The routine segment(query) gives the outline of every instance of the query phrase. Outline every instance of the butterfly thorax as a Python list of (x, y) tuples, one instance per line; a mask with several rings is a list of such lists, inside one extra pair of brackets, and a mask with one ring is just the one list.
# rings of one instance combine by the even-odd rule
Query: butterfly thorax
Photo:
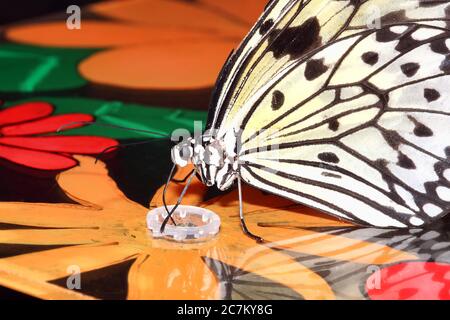
[(189, 138), (173, 147), (172, 152), (172, 161), (179, 166), (184, 167), (189, 163), (193, 164), (201, 181), (207, 186), (211, 186), (215, 185), (221, 190), (225, 190), (231, 187), (237, 176), (238, 163), (236, 153), (234, 149), (228, 147), (224, 140), (214, 138), (210, 136), (202, 136), (196, 139)]

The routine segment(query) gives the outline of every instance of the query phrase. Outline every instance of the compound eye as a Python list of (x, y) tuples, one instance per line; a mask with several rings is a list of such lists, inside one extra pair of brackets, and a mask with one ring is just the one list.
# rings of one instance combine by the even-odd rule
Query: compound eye
[(192, 154), (192, 151), (190, 146), (182, 146), (179, 151), (180, 153), (180, 158), (186, 161), (187, 161), (191, 158)]
[(183, 167), (187, 165), (192, 155), (192, 151), (189, 145), (178, 145), (173, 148), (171, 153), (172, 155), (172, 159), (173, 163), (181, 167)]

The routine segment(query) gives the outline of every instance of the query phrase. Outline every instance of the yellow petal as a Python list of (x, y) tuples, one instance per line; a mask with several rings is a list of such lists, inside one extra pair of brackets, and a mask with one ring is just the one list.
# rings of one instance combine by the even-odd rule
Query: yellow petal
[(104, 209), (119, 209), (132, 211), (134, 210), (147, 211), (147, 209), (128, 199), (118, 188), (115, 182), (109, 176), (105, 164), (100, 161), (96, 163), (94, 158), (85, 156), (76, 156), (76, 159), (80, 162), (80, 166), (75, 167), (72, 169), (64, 172), (57, 177), (58, 183), (68, 196), (83, 205), (96, 207)]
[(210, 10), (221, 12), (230, 16), (230, 17), (248, 24), (249, 25), (253, 25), (261, 14), (263, 13), (264, 8), (268, 2), (267, 0), (229, 0), (225, 1), (209, 0), (201, 0), (197, 2), (199, 2)]
[(235, 45), (235, 41), (224, 41), (207, 39), (203, 41), (187, 41), (183, 42), (177, 41), (167, 41), (163, 43), (152, 43), (129, 47), (121, 47), (93, 54), (82, 62), (79, 66), (79, 70), (82, 76), (94, 83), (125, 88), (155, 90), (195, 90), (209, 88), (215, 83), (217, 76), (227, 57)]
[(20, 244), (45, 245), (63, 245), (86, 244), (94, 242), (94, 237), (98, 235), (98, 230), (88, 229), (20, 229), (18, 230), (0, 230), (0, 239), (1, 243)]
[(99, 244), (97, 245), (88, 245), (67, 247), (44, 251), (21, 255), (3, 259), (1, 260), (7, 262), (11, 265), (16, 265), (23, 268), (29, 268), (32, 272), (34, 280), (44, 281), (48, 281), (65, 277), (70, 275), (69, 271), (71, 266), (75, 266), (80, 269), (80, 272), (84, 272), (105, 267), (137, 257), (139, 250), (133, 247), (115, 244)]
[(7, 223), (28, 226), (64, 228), (90, 228), (98, 226), (99, 211), (92, 208), (79, 205), (69, 204), (20, 203), (0, 202), (0, 223)]
[(198, 250), (152, 250), (150, 254), (141, 256), (133, 265), (130, 270), (128, 279), (129, 287), (128, 299), (190, 299), (217, 299), (219, 296), (217, 279), (201, 258)]
[(12, 41), (43, 46), (68, 47), (91, 48), (97, 48), (114, 47), (136, 45), (150, 43), (154, 45), (167, 43), (169, 41), (189, 42), (214, 40), (213, 36), (201, 31), (172, 28), (128, 25), (114, 22), (96, 21), (83, 20), (81, 30), (69, 30), (63, 22), (52, 22), (33, 24), (11, 27), (6, 30), (6, 37)]
[(231, 19), (217, 10), (211, 10), (195, 2), (191, 2), (167, 0), (133, 0), (121, 2), (103, 2), (89, 6), (89, 10), (97, 14), (129, 23), (140, 25), (147, 25), (166, 27), (176, 27), (182, 29), (187, 29), (207, 31), (210, 33), (218, 33), (236, 37), (240, 39), (248, 31), (249, 27), (247, 23), (243, 23), (235, 19)]
[(67, 300), (90, 300), (94, 298), (71, 290), (65, 289), (59, 286), (43, 281), (36, 280), (36, 274), (27, 269), (0, 260), (0, 285), (4, 286), (19, 292), (25, 292), (30, 295), (42, 299)]

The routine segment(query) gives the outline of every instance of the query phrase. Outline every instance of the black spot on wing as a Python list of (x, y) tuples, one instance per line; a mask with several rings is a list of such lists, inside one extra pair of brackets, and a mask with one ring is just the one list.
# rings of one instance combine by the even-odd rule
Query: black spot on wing
[(375, 52), (371, 51), (369, 52), (367, 52), (362, 55), (361, 58), (365, 63), (370, 65), (372, 66), (376, 64), (379, 60), (379, 54)]
[(414, 162), (406, 155), (400, 152), (399, 152), (397, 165), (398, 164), (401, 167), (407, 169), (416, 169), (416, 166)]
[(446, 44), (446, 40), (448, 39), (441, 39), (431, 42), (430, 47), (433, 52), (440, 54), (447, 55), (450, 51)]
[(383, 136), (386, 141), (393, 149), (398, 150), (401, 143), (402, 143), (402, 139), (401, 137), (396, 131), (392, 130), (383, 130), (381, 131), (383, 135)]
[(422, 123), (418, 121), (418, 120), (411, 116), (408, 116), (409, 120), (413, 122), (415, 126), (414, 131), (413, 131), (416, 136), (421, 137), (428, 137), (433, 136), (433, 131)]
[(268, 31), (270, 30), (270, 29), (274, 24), (274, 23), (273, 19), (269, 19), (266, 21), (260, 26), (259, 31), (260, 34), (263, 35)]
[(440, 94), (437, 90), (428, 88), (427, 88), (425, 89), (424, 90), (424, 96), (428, 102), (432, 102), (437, 100), (439, 99), (441, 95)]
[(398, 11), (393, 11), (381, 17), (380, 22), (381, 25), (388, 25), (397, 24), (400, 22), (404, 22), (409, 20), (406, 15), (406, 14), (405, 10), (396, 10)]
[(414, 134), (417, 136), (422, 137), (428, 137), (433, 136), (433, 131), (429, 128), (426, 126), (422, 124), (417, 124), (414, 130)]
[(339, 128), (339, 121), (336, 119), (332, 119), (334, 120), (331, 120), (328, 124), (329, 129), (333, 131), (337, 131)]
[(324, 63), (324, 59), (316, 60), (313, 59), (308, 61), (305, 68), (305, 78), (310, 81), (316, 79), (326, 72), (328, 68)]
[(357, 7), (361, 5), (363, 1), (359, 0), (349, 0), (350, 5), (354, 7)]
[(326, 152), (318, 154), (318, 158), (323, 161), (325, 162), (334, 163), (339, 163), (340, 160), (339, 159), (336, 154), (335, 154), (331, 152)]
[(275, 90), (272, 95), (272, 102), (271, 106), (274, 111), (275, 111), (281, 108), (284, 103), (285, 99), (284, 94), (281, 92), (277, 90)]
[(420, 68), (420, 65), (417, 63), (407, 63), (400, 66), (403, 73), (404, 74), (408, 77), (412, 77), (417, 73)]
[(415, 47), (419, 46), (421, 42), (417, 40), (416, 40), (412, 37), (412, 33), (410, 33), (402, 36), (399, 40), (399, 42), (395, 48), (397, 51), (402, 52), (406, 52), (410, 50)]
[(402, 36), (390, 30), (390, 28), (382, 28), (376, 32), (376, 41), (381, 42), (389, 42), (397, 39), (401, 37)]
[(385, 159), (378, 159), (374, 161), (374, 166), (380, 171), (385, 171), (386, 167), (387, 169), (388, 161)]
[(287, 55), (290, 55), (292, 59), (298, 58), (312, 49), (319, 46), (321, 42), (320, 33), (320, 25), (318, 19), (314, 17), (307, 20), (301, 25), (296, 27), (292, 27), (282, 30), (273, 30), (269, 36), (269, 51), (273, 52), (274, 58), (279, 59)]
[(441, 5), (447, 1), (439, 0), (419, 0), (419, 7), (432, 7)]
[(440, 66), (440, 70), (441, 70), (446, 73), (450, 73), (450, 54), (447, 54), (442, 62)]

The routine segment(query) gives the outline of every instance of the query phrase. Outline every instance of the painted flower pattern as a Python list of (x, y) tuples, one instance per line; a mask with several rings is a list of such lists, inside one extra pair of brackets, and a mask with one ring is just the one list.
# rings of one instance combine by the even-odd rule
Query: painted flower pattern
[[(0, 202), (0, 285), (44, 299), (391, 299), (450, 299), (450, 215), (428, 229), (417, 228), (401, 230), (358, 227), (323, 215), (316, 211), (247, 186), (244, 187), (244, 209), (249, 228), (268, 242), (259, 245), (243, 235), (239, 226), (237, 193), (216, 194), (195, 179), (182, 203), (208, 208), (221, 215), (222, 223), (220, 234), (209, 243), (181, 244), (153, 238), (146, 227), (147, 196), (160, 186), (162, 174), (159, 162), (170, 161), (165, 152), (155, 157), (144, 156), (156, 152), (150, 147), (148, 153), (132, 151), (107, 163), (94, 163), (92, 155), (118, 143), (114, 140), (95, 136), (108, 136), (123, 140), (146, 139), (146, 135), (124, 131), (119, 134), (99, 127), (85, 128), (87, 136), (73, 136), (76, 125), (65, 127), (65, 134), (57, 135), (54, 131), (63, 125), (77, 121), (96, 121), (154, 131), (168, 132), (181, 126), (190, 126), (193, 120), (202, 115), (179, 109), (144, 108), (120, 101), (144, 102), (148, 105), (192, 106), (198, 108), (202, 101), (197, 95), (207, 95), (231, 49), (236, 47), (268, 0), (130, 0), (126, 1), (103, 1), (83, 8), (82, 30), (68, 30), (65, 23), (51, 18), (5, 26), (0, 60), (5, 67), (1, 91), (12, 96), (29, 97), (32, 92), (59, 93), (54, 98), (47, 97), (57, 108), (46, 102), (34, 101), (0, 109), (0, 167), (6, 192), (11, 186), (7, 182), (21, 175), (8, 168), (34, 169), (33, 173), (51, 172), (49, 181), (59, 202), (41, 200), (40, 175), (27, 175), (27, 182), (37, 185), (38, 194), (30, 199), (19, 193), (11, 201), (7, 197)], [(167, 196), (169, 204), (176, 202), (184, 183), (173, 183)], [(71, 273), (77, 270), (81, 273), (81, 289), (68, 290)], [(162, 188), (158, 188), (150, 202), (150, 207), (162, 206)], [(133, 178), (143, 172), (143, 165), (152, 183), (147, 185)], [(158, 150), (166, 148), (166, 142), (161, 140), (152, 145)], [(102, 100), (83, 99), (87, 93)], [(145, 189), (142, 198), (135, 189)], [(186, 172), (180, 171), (176, 178), (182, 178)], [(17, 180), (18, 189), (22, 188), (22, 180)]]
[[(0, 279), (0, 284), (13, 286), (18, 290), (44, 298), (65, 298), (194, 299), (330, 299), (341, 298), (327, 280), (325, 274), (307, 264), (320, 256), (320, 266), (335, 261), (342, 265), (348, 263), (360, 266), (380, 265), (418, 259), (416, 255), (379, 244), (315, 231), (314, 228), (345, 228), (351, 225), (324, 216), (313, 210), (274, 196), (266, 195), (250, 187), (244, 188), (247, 223), (254, 232), (264, 237), (267, 242), (260, 245), (242, 234), (237, 213), (236, 191), (205, 201), (203, 197), (206, 189), (199, 181), (194, 181), (184, 200), (186, 204), (200, 205), (218, 213), (222, 221), (220, 234), (211, 241), (194, 244), (182, 244), (153, 238), (146, 227), (146, 216), (148, 209), (128, 199), (109, 176), (105, 165), (86, 156), (75, 156), (81, 165), (61, 173), (57, 178), (58, 185), (77, 204), (52, 204), (0, 202), (0, 223), (8, 228), (0, 229), (0, 241), (3, 246), (22, 244), (41, 248), (32, 252), (6, 256), (0, 259), (0, 273), (9, 275)], [(66, 289), (71, 266), (76, 266), (81, 274), (81, 290), (75, 291)], [(168, 202), (173, 204), (183, 186), (180, 182), (169, 189)], [(161, 188), (151, 202), (151, 206), (161, 206)], [(304, 262), (300, 257), (309, 257)]]
[(64, 136), (56, 134), (58, 129), (67, 130), (83, 126), (82, 121), (94, 121), (93, 115), (78, 113), (53, 115), (54, 109), (50, 103), (37, 101), (24, 103), (0, 110), (0, 159), (5, 160), (10, 164), (33, 169), (48, 171), (60, 171), (75, 167), (78, 163), (72, 155), (77, 154), (93, 155), (101, 152), (108, 147), (112, 147), (118, 144), (114, 139), (92, 136)]
[(94, 18), (83, 18), (82, 28), (74, 32), (66, 28), (66, 24), (56, 21), (31, 23), (8, 27), (4, 34), (9, 41), (39, 46), (65, 48), (89, 48), (102, 49), (80, 62), (78, 69), (82, 77), (91, 83), (131, 90), (198, 90), (212, 87), (224, 62), (231, 50), (237, 46), (262, 11), (267, 2), (266, 0), (234, 0), (220, 1), (212, 0), (190, 1), (164, 0), (133, 0), (129, 1), (105, 1), (82, 8), (85, 14), (91, 13)]

